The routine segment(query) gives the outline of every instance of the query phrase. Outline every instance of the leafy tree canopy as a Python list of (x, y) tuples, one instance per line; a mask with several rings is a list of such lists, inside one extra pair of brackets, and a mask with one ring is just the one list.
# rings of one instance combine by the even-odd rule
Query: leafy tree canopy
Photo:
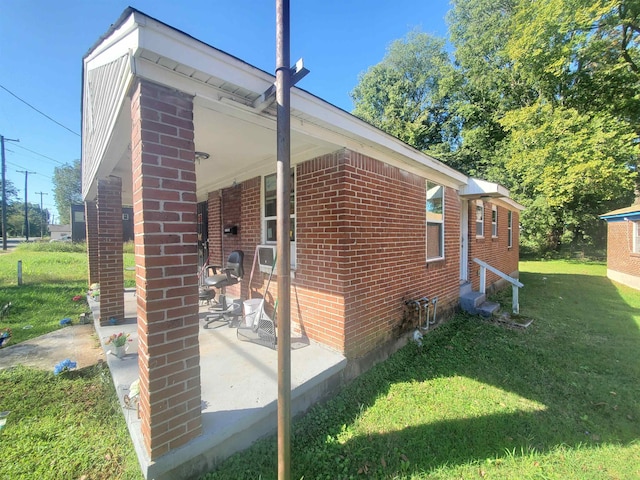
[(54, 200), (60, 216), (60, 224), (68, 224), (70, 221), (70, 209), (72, 204), (82, 203), (81, 180), (81, 164), (80, 160), (75, 160), (72, 165), (67, 165), (55, 168), (53, 180), (54, 190)]
[(384, 59), (361, 75), (358, 84), (351, 94), (355, 105), (354, 114), (420, 150), (424, 150), (454, 143), (457, 136), (457, 129), (449, 107), (450, 98), (445, 94), (444, 82), (451, 82), (453, 78), (453, 67), (446, 51), (444, 40), (416, 31), (411, 31), (404, 40), (395, 40), (389, 47)]
[(640, 193), (640, 182), (637, 175), (640, 138), (640, 0), (453, 0), (449, 18), (453, 62), (445, 51), (445, 41), (412, 31), (405, 39), (393, 42), (383, 60), (363, 74), (352, 94), (355, 105), (354, 114), (421, 150), (434, 154), (468, 174), (499, 182), (511, 189), (513, 197), (529, 208), (522, 216), (524, 242), (541, 249), (554, 249), (567, 242), (602, 244), (604, 227), (597, 215), (630, 204), (635, 191)]

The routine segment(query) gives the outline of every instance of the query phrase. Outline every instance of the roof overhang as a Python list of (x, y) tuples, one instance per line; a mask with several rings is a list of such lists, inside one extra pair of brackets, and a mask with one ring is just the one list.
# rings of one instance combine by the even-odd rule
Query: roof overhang
[(599, 216), (600, 218), (608, 222), (631, 221), (640, 221), (640, 205), (632, 205), (632, 206), (620, 209), (615, 210)]
[[(123, 183), (123, 203), (130, 203), (132, 192), (130, 149), (131, 126), (129, 90), (137, 77), (192, 95), (194, 99), (194, 134), (195, 150), (209, 153), (210, 159), (196, 162), (197, 194), (199, 200), (205, 200), (208, 192), (254, 177), (274, 172), (276, 168), (276, 119), (274, 105), (264, 101), (263, 93), (275, 83), (275, 77), (130, 7), (85, 56), (83, 62), (83, 136), (82, 141), (83, 199), (95, 199), (97, 179), (112, 175), (121, 176)], [(472, 179), (346, 112), (295, 86), (291, 92), (291, 165), (344, 148), (369, 156), (451, 187), (468, 191), (466, 195), (484, 194), (508, 197), (508, 191), (499, 185)]]

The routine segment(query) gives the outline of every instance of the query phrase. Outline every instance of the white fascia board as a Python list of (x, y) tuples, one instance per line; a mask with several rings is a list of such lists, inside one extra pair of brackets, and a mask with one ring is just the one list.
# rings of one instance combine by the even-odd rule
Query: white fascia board
[(512, 199), (507, 197), (500, 197), (493, 199), (492, 197), (491, 202), (501, 206), (509, 210), (517, 211), (521, 211), (525, 210), (525, 207)]
[(84, 67), (86, 71), (105, 65), (121, 57), (125, 54), (136, 50), (139, 43), (139, 37), (138, 24), (134, 19), (135, 14), (132, 14), (127, 20), (108, 37), (103, 40), (91, 53), (84, 58)]
[(466, 197), (477, 196), (500, 197), (504, 197), (508, 198), (510, 195), (509, 190), (499, 184), (475, 178), (469, 178), (467, 184), (461, 190), (460, 194)]
[(199, 41), (150, 18), (146, 16), (145, 23), (140, 25), (140, 48), (166, 58), (171, 59), (180, 64), (259, 94), (267, 88), (274, 82), (274, 78), (267, 73), (213, 47)]
[(460, 185), (466, 185), (468, 180), (466, 175), (423, 153), (407, 145), (390, 135), (346, 112), (306, 92), (294, 88), (291, 92), (291, 107), (310, 116), (330, 125), (347, 137), (352, 138), (356, 143), (387, 149), (432, 170), (438, 172), (447, 177), (454, 183)]

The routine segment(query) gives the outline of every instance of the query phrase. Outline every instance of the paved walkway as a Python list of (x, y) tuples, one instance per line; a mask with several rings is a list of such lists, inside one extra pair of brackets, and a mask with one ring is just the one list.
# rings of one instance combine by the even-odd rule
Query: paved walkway
[(63, 360), (68, 359), (77, 362), (78, 369), (93, 365), (105, 360), (105, 354), (96, 335), (93, 323), (72, 325), (21, 343), (0, 348), (0, 369), (4, 369), (18, 365), (23, 365), (45, 370), (53, 370), (56, 364)]

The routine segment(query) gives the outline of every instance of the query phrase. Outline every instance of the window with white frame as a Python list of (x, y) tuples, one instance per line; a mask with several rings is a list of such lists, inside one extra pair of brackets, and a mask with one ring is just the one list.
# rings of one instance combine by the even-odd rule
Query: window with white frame
[(633, 223), (632, 221), (633, 235), (633, 252), (636, 253), (640, 253), (640, 221), (634, 221)]
[(476, 232), (476, 237), (484, 237), (484, 202), (481, 200), (476, 200), (475, 204)]
[(426, 186), (426, 253), (427, 261), (444, 258), (444, 187), (431, 181), (427, 181)]
[(496, 205), (492, 205), (492, 237), (498, 237), (498, 208)]
[[(276, 174), (264, 176), (263, 193), (263, 237), (266, 243), (276, 243), (277, 239), (277, 201)], [(292, 170), (291, 177), (290, 214), (290, 233), (291, 265), (295, 266), (296, 262), (295, 251), (295, 242), (296, 238), (295, 231), (296, 226), (295, 219), (295, 176)]]
[(507, 244), (508, 248), (512, 248), (513, 232), (513, 215), (512, 217), (513, 212), (509, 210), (508, 212), (507, 219), (507, 223), (508, 237)]

